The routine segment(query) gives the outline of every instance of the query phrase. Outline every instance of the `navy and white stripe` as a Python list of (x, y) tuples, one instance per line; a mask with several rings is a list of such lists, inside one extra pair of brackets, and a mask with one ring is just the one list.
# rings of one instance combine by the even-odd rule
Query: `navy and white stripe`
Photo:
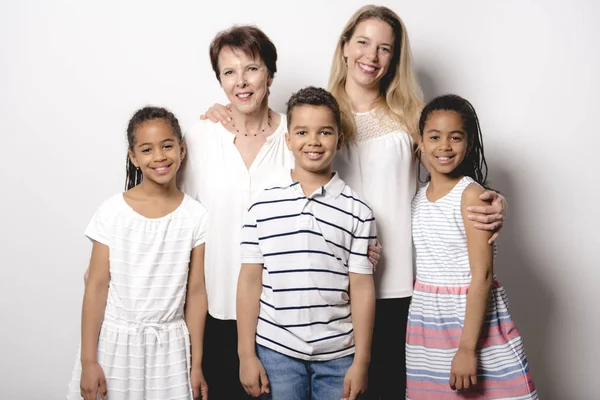
[(263, 192), (249, 209), (242, 229), (241, 258), (243, 264), (264, 264), (263, 277), (263, 286), (256, 340), (258, 344), (292, 357), (313, 361), (330, 360), (351, 354), (355, 351), (349, 300), (349, 273), (372, 274), (372, 267), (367, 257), (368, 246), (376, 241), (375, 222), (371, 209), (335, 173), (330, 182), (306, 198), (299, 183), (293, 183), (288, 173), (284, 182)]

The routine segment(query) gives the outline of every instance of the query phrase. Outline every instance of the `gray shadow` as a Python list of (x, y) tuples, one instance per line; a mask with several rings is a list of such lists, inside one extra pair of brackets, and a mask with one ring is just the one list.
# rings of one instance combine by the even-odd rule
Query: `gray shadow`
[(532, 377), (541, 398), (547, 400), (559, 399), (560, 388), (556, 386), (559, 380), (552, 377), (548, 368), (554, 361), (547, 350), (549, 342), (548, 334), (551, 330), (550, 321), (555, 308), (555, 297), (539, 272), (545, 269), (529, 253), (526, 243), (527, 239), (523, 233), (523, 229), (530, 221), (525, 209), (527, 199), (516, 188), (507, 172), (502, 169), (498, 162), (494, 162), (490, 176), (489, 183), (492, 188), (499, 190), (508, 201), (508, 214), (498, 242), (498, 257), (494, 269), (498, 279), (505, 288), (509, 300), (510, 312), (523, 339)]
[(430, 73), (424, 68), (420, 66), (416, 68), (416, 73), (418, 81), (422, 89), (424, 97), (425, 103), (426, 103), (435, 97), (441, 94), (440, 92), (441, 90), (439, 86), (434, 79), (434, 75)]

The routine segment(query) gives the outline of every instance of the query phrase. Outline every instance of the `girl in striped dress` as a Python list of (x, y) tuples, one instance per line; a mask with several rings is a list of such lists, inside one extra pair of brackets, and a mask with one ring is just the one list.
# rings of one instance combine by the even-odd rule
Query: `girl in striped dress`
[(477, 230), (467, 218), (467, 207), (485, 205), (478, 197), (486, 188), (487, 168), (478, 120), (475, 111), (469, 102), (457, 96), (447, 95), (435, 99), (424, 108), (419, 123), (420, 139), (419, 148), (430, 173), (428, 184), (419, 190), (412, 203), (412, 226), (417, 262), (417, 277), (409, 313), (406, 347), (407, 373), (407, 399), (457, 400), (462, 399), (539, 399), (533, 383), (521, 338), (510, 316), (505, 292), (493, 273), (494, 248), (490, 241), (492, 232)]

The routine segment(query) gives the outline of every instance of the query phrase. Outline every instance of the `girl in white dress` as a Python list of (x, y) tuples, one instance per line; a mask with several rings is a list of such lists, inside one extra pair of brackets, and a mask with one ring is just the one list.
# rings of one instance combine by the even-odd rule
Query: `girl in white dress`
[(146, 107), (136, 112), (129, 123), (126, 192), (115, 195), (104, 202), (95, 213), (85, 232), (93, 245), (83, 304), (81, 346), (67, 398), (93, 400), (98, 398), (114, 400), (185, 399), (206, 399), (208, 391), (201, 366), (204, 328), (207, 305), (204, 277), (204, 246), (208, 216), (202, 205), (180, 191), (176, 185), (177, 172), (185, 155), (185, 149), (178, 121), (172, 113), (162, 108)]

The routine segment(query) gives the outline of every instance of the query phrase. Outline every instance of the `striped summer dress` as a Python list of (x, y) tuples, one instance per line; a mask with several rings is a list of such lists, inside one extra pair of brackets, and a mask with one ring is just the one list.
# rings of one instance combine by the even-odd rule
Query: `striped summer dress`
[(465, 176), (446, 196), (432, 203), (426, 197), (426, 186), (420, 189), (412, 203), (412, 222), (413, 238), (416, 250), (417, 277), (409, 313), (406, 344), (407, 380), (407, 399), (455, 400), (462, 399), (538, 399), (538, 395), (531, 378), (522, 340), (510, 315), (505, 291), (495, 277), (491, 292), (485, 321), (478, 348), (478, 385), (467, 391), (458, 392), (451, 389), (449, 382), (452, 360), (457, 350), (464, 323), (468, 288), (471, 280), (466, 236), (461, 209), (461, 200), (463, 192), (474, 180)]
[[(105, 313), (98, 340), (97, 357), (107, 380), (108, 400), (159, 400), (192, 399), (189, 377), (191, 352), (189, 333), (183, 317), (190, 257), (192, 249), (204, 243), (206, 235), (207, 213), (202, 205), (187, 195), (177, 209), (164, 217), (151, 219), (136, 213), (125, 201), (121, 193), (106, 200), (95, 213), (85, 232), (87, 237), (109, 247), (110, 256), (110, 280)], [(66, 399), (70, 400), (81, 399), (80, 392), (81, 363), (79, 352)]]

